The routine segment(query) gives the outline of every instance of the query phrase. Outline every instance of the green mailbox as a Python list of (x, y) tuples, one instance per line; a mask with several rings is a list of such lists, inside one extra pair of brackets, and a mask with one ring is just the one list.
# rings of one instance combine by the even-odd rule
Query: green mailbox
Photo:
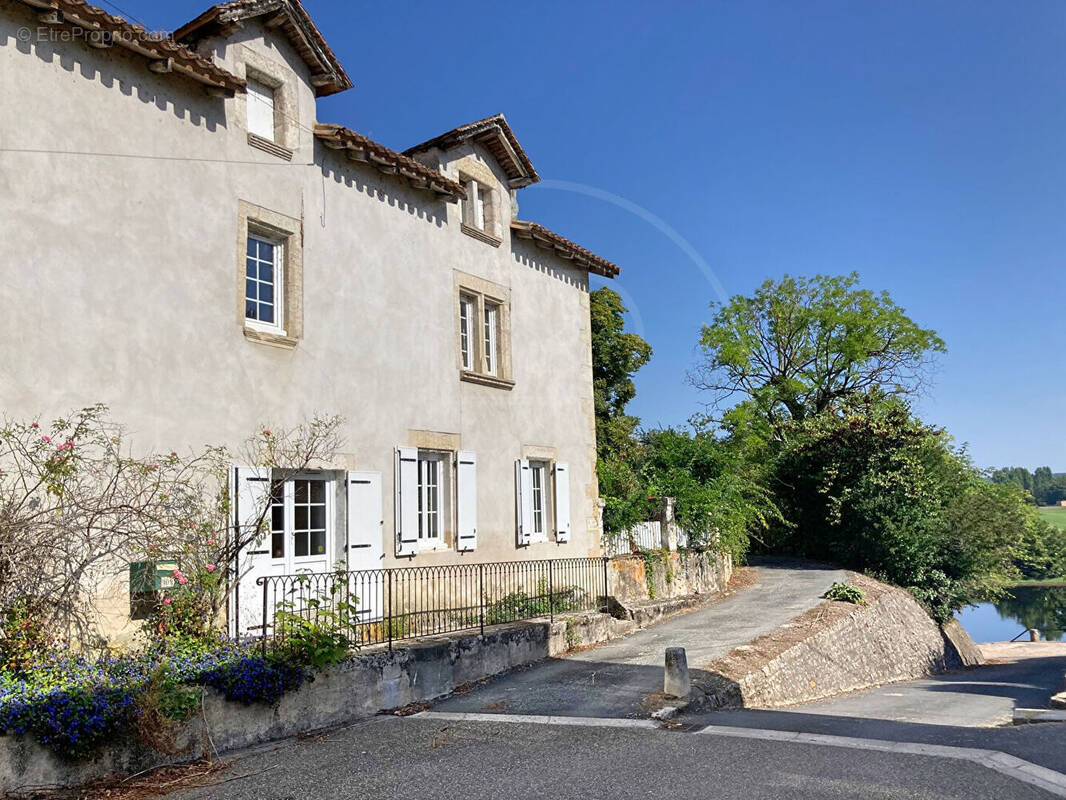
[(151, 614), (159, 600), (158, 593), (163, 590), (172, 588), (177, 585), (172, 573), (179, 568), (178, 560), (165, 560), (161, 561), (149, 561), (131, 562), (129, 574), (130, 611), (132, 619), (145, 619)]

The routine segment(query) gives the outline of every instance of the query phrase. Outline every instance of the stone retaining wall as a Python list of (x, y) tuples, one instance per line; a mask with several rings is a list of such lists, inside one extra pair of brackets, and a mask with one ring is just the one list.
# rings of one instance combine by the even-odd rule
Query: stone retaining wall
[(110, 775), (127, 774), (167, 764), (193, 760), (315, 730), (349, 724), (387, 709), (394, 709), (440, 697), (459, 687), (513, 668), (631, 633), (642, 626), (636, 619), (619, 619), (605, 613), (587, 612), (487, 629), (484, 638), (476, 633), (413, 642), (402, 649), (368, 651), (316, 675), (313, 681), (284, 696), (275, 707), (263, 704), (245, 705), (231, 702), (212, 689), (206, 688), (202, 712), (175, 732), (175, 752), (168, 756), (135, 741), (113, 743), (92, 760), (73, 763), (62, 761), (30, 737), (0, 736), (0, 796), (29, 793), (34, 789), (78, 786)]
[(896, 681), (907, 680), (982, 663), (980, 651), (956, 621), (939, 627), (909, 593), (855, 573), (848, 573), (848, 581), (866, 591), (868, 606), (826, 601), (798, 617), (776, 631), (737, 648), (721, 659), (703, 666), (694, 673), (693, 704), (722, 708), (773, 708), (817, 700)]
[(723, 591), (731, 578), (733, 569), (732, 558), (728, 555), (705, 551), (690, 551), (670, 552), (659, 550), (642, 555), (636, 554), (612, 558), (609, 564), (609, 590), (615, 601), (623, 607), (639, 606), (652, 602), (712, 594)]

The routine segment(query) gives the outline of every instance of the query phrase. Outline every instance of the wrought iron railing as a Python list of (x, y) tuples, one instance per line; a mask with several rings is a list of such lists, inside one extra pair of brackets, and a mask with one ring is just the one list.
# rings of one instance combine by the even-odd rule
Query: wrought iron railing
[(498, 562), (296, 574), (260, 577), (255, 583), (261, 588), (262, 624), (259, 633), (265, 647), (269, 641), (284, 640), (304, 624), (314, 624), (346, 636), (355, 645), (392, 644), (402, 640), (475, 629), (483, 631), (488, 626), (576, 611), (605, 610), (608, 603), (608, 558), (573, 558), (531, 561)]

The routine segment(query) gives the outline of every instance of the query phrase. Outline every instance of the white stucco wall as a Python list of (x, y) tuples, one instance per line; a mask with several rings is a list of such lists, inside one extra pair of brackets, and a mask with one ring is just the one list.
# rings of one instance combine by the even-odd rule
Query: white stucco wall
[[(36, 20), (23, 6), (0, 0), (0, 142), (9, 150), (0, 153), (0, 410), (9, 417), (49, 416), (98, 401), (108, 404), (139, 450), (180, 450), (209, 443), (236, 445), (263, 423), (291, 427), (316, 412), (344, 415), (346, 447), (334, 466), (383, 473), (386, 565), (393, 565), (393, 448), (411, 443), (411, 430), (458, 434), (462, 448), (478, 453), (479, 547), (473, 554), (450, 550), (417, 555), (415, 564), (579, 556), (599, 554), (587, 275), (552, 254), (509, 238), (507, 188), (499, 188), (502, 245), (496, 248), (459, 231), (460, 208), (321, 147), (310, 133), (316, 109), (306, 68), (288, 44), (252, 24), (214, 53), (229, 69), (244, 75), (243, 61), (265, 62), (296, 87), (292, 163), (247, 145), (243, 95), (226, 100), (209, 97), (198, 84), (148, 71), (146, 61), (117, 48), (99, 52), (80, 43), (20, 42), (15, 30)], [(247, 341), (237, 317), (238, 201), (245, 201), (303, 221), (303, 335), (294, 350)], [(510, 288), (514, 388), (509, 390), (459, 381), (456, 349), (455, 270)], [(572, 537), (570, 543), (515, 546), (514, 463), (529, 447), (551, 448), (571, 466)], [(476, 153), (501, 176), (490, 155)]]

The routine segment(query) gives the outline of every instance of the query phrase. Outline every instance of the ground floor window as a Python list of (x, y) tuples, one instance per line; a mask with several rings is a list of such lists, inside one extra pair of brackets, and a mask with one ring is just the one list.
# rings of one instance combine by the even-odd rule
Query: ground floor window
[(532, 492), (532, 536), (539, 539), (546, 539), (550, 515), (549, 507), (551, 495), (550, 487), (551, 473), (550, 463), (545, 461), (530, 461)]
[(275, 559), (316, 557), (327, 555), (327, 525), (330, 493), (327, 489), (330, 482), (325, 477), (302, 477), (273, 480), (271, 487), (271, 501), (269, 513), (271, 556)]
[(448, 483), (450, 459), (447, 453), (420, 450), (418, 456), (418, 484), (417, 488), (418, 506), (418, 537), (421, 545), (431, 547), (440, 545), (443, 540), (449, 506), (448, 502), (449, 494)]

